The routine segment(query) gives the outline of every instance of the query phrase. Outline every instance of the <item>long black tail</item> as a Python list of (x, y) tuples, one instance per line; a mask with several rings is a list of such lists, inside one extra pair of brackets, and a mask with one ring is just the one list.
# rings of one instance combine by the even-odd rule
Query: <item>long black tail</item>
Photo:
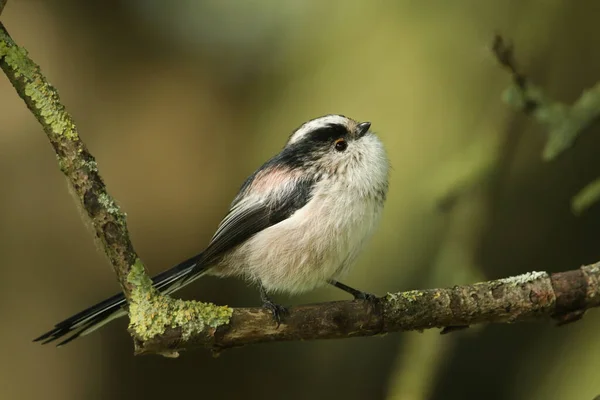
[[(97, 329), (116, 318), (126, 315), (126, 311), (123, 306), (127, 304), (123, 294), (119, 293), (95, 305), (90, 307), (55, 325), (54, 329), (50, 330), (34, 340), (35, 342), (40, 341), (44, 344), (52, 342), (73, 333), (73, 334), (57, 344), (57, 346), (61, 346), (79, 337), (87, 334)], [(189, 276), (190, 272), (201, 262), (202, 253), (189, 259), (162, 273), (152, 278), (153, 283), (156, 288), (166, 294), (171, 293), (185, 286), (201, 276), (205, 272), (206, 268), (196, 268), (194, 271), (194, 276)]]

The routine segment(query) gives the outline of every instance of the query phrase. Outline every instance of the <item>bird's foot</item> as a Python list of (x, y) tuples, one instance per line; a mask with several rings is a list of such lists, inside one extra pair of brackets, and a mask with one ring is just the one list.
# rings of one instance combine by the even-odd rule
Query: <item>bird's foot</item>
[(272, 314), (274, 320), (277, 324), (277, 328), (279, 328), (283, 318), (289, 314), (289, 312), (287, 308), (281, 305), (275, 303), (270, 300), (263, 301), (263, 307), (269, 310)]
[(374, 301), (377, 299), (377, 296), (370, 293), (365, 292), (355, 289), (335, 280), (331, 279), (327, 281), (328, 283), (352, 295), (356, 301), (357, 300)]
[(355, 300), (375, 301), (377, 298), (377, 296), (373, 294), (365, 292), (359, 291), (358, 292), (353, 294)]

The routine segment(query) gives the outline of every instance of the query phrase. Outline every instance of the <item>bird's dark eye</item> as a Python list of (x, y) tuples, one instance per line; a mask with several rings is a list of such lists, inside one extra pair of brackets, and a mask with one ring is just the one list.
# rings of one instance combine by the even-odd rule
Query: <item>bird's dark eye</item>
[(348, 145), (345, 139), (341, 138), (339, 138), (334, 142), (334, 146), (337, 151), (341, 152), (346, 150), (348, 146)]

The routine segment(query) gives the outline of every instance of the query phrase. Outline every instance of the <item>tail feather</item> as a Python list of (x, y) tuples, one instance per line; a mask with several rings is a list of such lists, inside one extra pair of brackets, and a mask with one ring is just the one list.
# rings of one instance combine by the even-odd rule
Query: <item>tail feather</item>
[[(118, 318), (127, 314), (125, 309), (126, 301), (123, 294), (119, 293), (68, 318), (56, 324), (54, 328), (33, 340), (35, 343), (40, 341), (44, 344), (50, 343), (62, 338), (72, 333), (73, 334), (57, 344), (57, 346), (61, 346), (79, 337), (94, 331), (114, 319)], [(201, 254), (187, 260), (168, 270), (153, 277), (152, 280), (155, 288), (166, 294), (171, 293), (190, 283), (199, 277), (205, 272), (206, 268), (203, 268), (199, 265), (201, 262)], [(193, 276), (189, 276), (193, 269)]]

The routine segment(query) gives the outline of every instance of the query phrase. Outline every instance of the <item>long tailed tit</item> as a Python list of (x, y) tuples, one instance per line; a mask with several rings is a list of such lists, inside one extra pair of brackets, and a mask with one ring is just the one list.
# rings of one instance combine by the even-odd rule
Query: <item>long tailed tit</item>
[[(382, 142), (369, 129), (371, 124), (367, 122), (360, 123), (340, 115), (328, 115), (306, 122), (294, 131), (283, 149), (263, 165), (246, 180), (206, 249), (201, 253), (154, 277), (153, 284), (163, 293), (172, 293), (203, 275), (230, 276), (243, 277), (257, 284), (265, 307), (270, 309), (278, 323), (281, 315), (286, 312), (285, 308), (272, 302), (266, 292), (302, 293), (326, 284), (334, 285), (360, 299), (367, 299), (371, 296), (336, 281), (348, 270), (377, 225), (387, 194), (389, 165)], [(57, 324), (55, 328), (34, 340), (48, 343), (72, 334), (58, 344), (63, 345), (80, 336), (93, 331), (108, 322), (127, 313), (124, 294), (117, 294)]]

